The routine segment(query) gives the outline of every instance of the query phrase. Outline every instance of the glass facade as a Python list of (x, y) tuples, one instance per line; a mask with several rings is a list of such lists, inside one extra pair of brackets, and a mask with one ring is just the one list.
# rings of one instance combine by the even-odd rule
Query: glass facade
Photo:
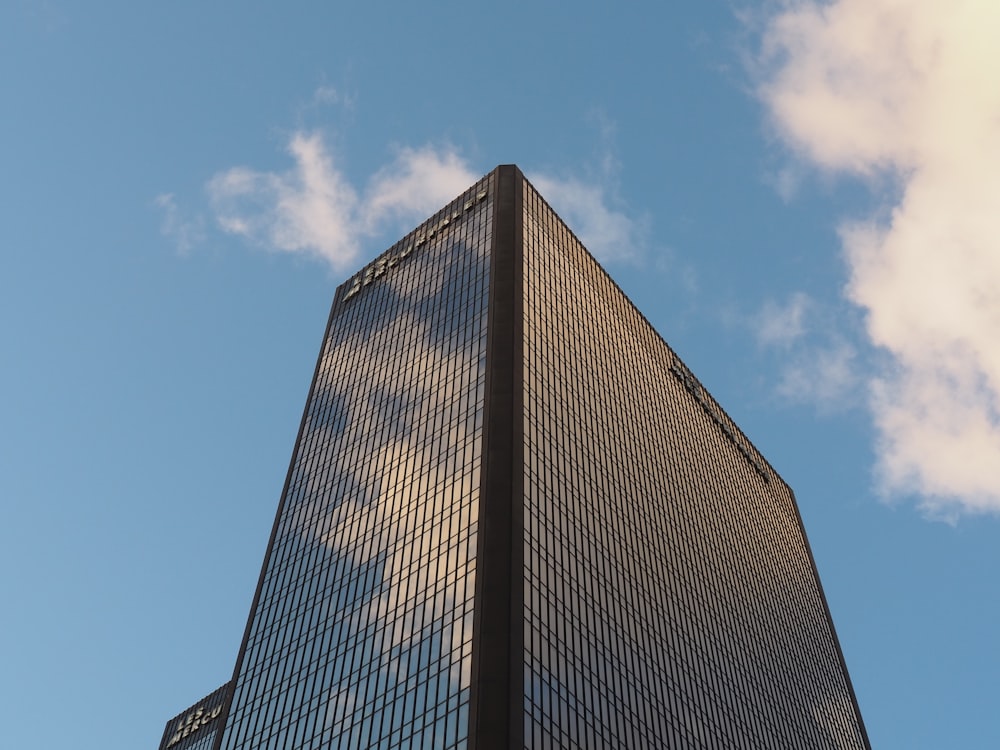
[(401, 241), (340, 288), (334, 305), (234, 684), (234, 698), (221, 748), (230, 749), (463, 748), (467, 737), (485, 367), (485, 338), (489, 275), (488, 250), (492, 218), (488, 178)]
[(158, 750), (210, 750), (214, 747), (217, 736), (222, 725), (225, 706), (229, 693), (230, 684), (227, 683), (191, 707), (167, 722), (160, 745)]
[(205, 713), (185, 712), (164, 736), (197, 743), (160, 750), (326, 750), (364, 748), (421, 750), (721, 748), (852, 750), (869, 746), (791, 491), (520, 173), (508, 165), (493, 172), (342, 285), (336, 295), (227, 702), (220, 703), (215, 725), (200, 729)]
[(523, 182), (524, 394), (524, 747), (529, 748), (827, 748), (837, 750), (867, 747), (791, 492), (530, 185)]

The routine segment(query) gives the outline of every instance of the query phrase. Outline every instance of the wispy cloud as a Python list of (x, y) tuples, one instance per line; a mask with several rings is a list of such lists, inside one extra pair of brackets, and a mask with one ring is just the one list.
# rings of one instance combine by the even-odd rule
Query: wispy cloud
[(785, 305), (771, 300), (767, 301), (759, 312), (753, 317), (752, 324), (757, 340), (764, 345), (777, 345), (788, 346), (803, 336), (806, 330), (805, 318), (807, 310), (811, 305), (809, 297), (799, 291), (793, 294)]
[(1000, 5), (990, 0), (903, 3), (896, 0), (788, 0), (768, 19), (764, 36), (764, 72), (760, 92), (781, 138), (802, 158), (824, 170), (862, 176), (881, 199), (870, 217), (843, 223), (841, 237), (851, 272), (847, 296), (866, 312), (869, 340), (888, 354), (890, 364), (870, 380), (871, 406), (878, 433), (878, 477), (886, 495), (918, 494), (926, 511), (937, 515), (1000, 510), (1000, 473), (994, 468), (1000, 452), (1000, 232), (1000, 49)]
[(315, 105), (331, 105), (339, 103), (343, 100), (339, 91), (334, 87), (328, 84), (324, 84), (317, 87), (314, 92), (311, 103)]
[(802, 169), (794, 164), (786, 164), (775, 171), (764, 174), (763, 182), (774, 190), (785, 203), (790, 203), (796, 196), (802, 183), (803, 178)]
[(599, 143), (595, 158), (584, 165), (583, 172), (573, 173), (534, 171), (527, 174), (530, 180), (540, 193), (594, 255), (603, 262), (611, 262), (635, 259), (641, 254), (644, 247), (645, 220), (629, 212), (620, 196), (619, 188), (621, 165), (616, 155), (615, 140), (615, 123), (600, 110), (593, 110), (585, 119), (596, 129)]
[(426, 147), (422, 149), (403, 148), (399, 150), (393, 162), (379, 171), (372, 179), (366, 194), (363, 213), (366, 226), (373, 229), (388, 222), (414, 218), (423, 219), (465, 190), (480, 176), (453, 149), (439, 150)]
[(376, 174), (363, 191), (354, 187), (334, 161), (320, 132), (294, 132), (287, 147), (294, 165), (285, 172), (259, 172), (246, 167), (231, 168), (213, 176), (206, 186), (218, 224), (223, 230), (274, 250), (312, 255), (326, 261), (337, 271), (356, 263), (361, 239), (378, 234), (393, 220), (409, 219), (417, 220), (459, 194), (477, 178), (452, 148), (401, 149), (392, 163)]
[(172, 193), (166, 193), (156, 196), (153, 203), (161, 212), (161, 234), (174, 242), (181, 253), (186, 253), (201, 242), (204, 237), (204, 222), (201, 217), (193, 218), (185, 218), (177, 205), (175, 197)]
[(789, 402), (812, 405), (824, 413), (858, 405), (856, 395), (861, 381), (857, 351), (838, 331), (831, 311), (825, 310), (806, 294), (796, 291), (783, 303), (772, 300), (766, 301), (757, 314), (749, 317), (749, 324), (760, 346), (778, 350), (781, 361), (776, 393)]
[(794, 402), (811, 404), (821, 411), (830, 411), (853, 405), (855, 401), (854, 396), (860, 381), (857, 364), (857, 353), (854, 347), (842, 339), (836, 338), (830, 341), (820, 344), (806, 346), (799, 350), (784, 364), (776, 392), (784, 398)]
[(538, 174), (534, 174), (529, 177), (532, 183), (577, 235), (582, 243), (598, 258), (603, 262), (623, 260), (634, 257), (641, 245), (638, 228), (635, 221), (619, 206), (604, 183), (587, 182), (577, 177), (561, 178)]
[[(398, 147), (390, 163), (377, 171), (364, 186), (353, 185), (337, 162), (320, 131), (298, 131), (292, 134), (286, 147), (293, 164), (286, 171), (258, 171), (248, 167), (235, 167), (219, 172), (209, 180), (206, 187), (217, 224), (225, 233), (241, 236), (253, 244), (283, 252), (311, 255), (326, 261), (337, 271), (356, 265), (363, 241), (425, 218), (473, 184), (480, 175), (452, 146)], [(604, 261), (631, 257), (641, 245), (639, 224), (629, 216), (617, 195), (614, 165), (605, 155), (601, 163), (601, 172), (594, 180), (574, 175), (556, 177), (543, 173), (531, 174), (531, 180), (590, 250)]]

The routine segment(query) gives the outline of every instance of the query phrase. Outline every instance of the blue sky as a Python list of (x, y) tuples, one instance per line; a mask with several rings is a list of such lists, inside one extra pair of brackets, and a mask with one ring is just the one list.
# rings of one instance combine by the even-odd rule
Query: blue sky
[(459, 3), (143, 3), (9, 0), (0, 10), (0, 591), (4, 611), (0, 659), (0, 721), (9, 747), (155, 748), (166, 719), (229, 679), (288, 462), (334, 287), (418, 221), (498, 163), (518, 163), (794, 489), (872, 741), (878, 749), (1000, 746), (996, 721), (1000, 479), (1000, 256), (995, 205), (1000, 191), (1000, 64), (992, 47), (1000, 22), (993, 0), (706, 3)]

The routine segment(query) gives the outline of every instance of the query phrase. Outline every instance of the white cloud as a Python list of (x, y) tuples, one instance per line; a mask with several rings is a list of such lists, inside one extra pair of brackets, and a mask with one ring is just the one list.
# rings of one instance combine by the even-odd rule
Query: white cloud
[(845, 223), (840, 232), (850, 268), (849, 299), (865, 310), (870, 341), (890, 354), (890, 365), (871, 381), (871, 406), (878, 431), (878, 476), (887, 495), (916, 493), (927, 511), (937, 515), (1000, 510), (1000, 472), (994, 468), (1000, 454), (1000, 266), (1000, 74), (1000, 5), (993, 0), (906, 1), (902, 0), (839, 0), (822, 4), (809, 0), (785, 1), (767, 24), (764, 40), (765, 77), (760, 92), (783, 139), (802, 157), (825, 170), (864, 176), (875, 187), (882, 178), (886, 206), (877, 206), (870, 219)]
[(283, 173), (259, 172), (241, 166), (217, 174), (208, 182), (207, 189), (219, 226), (225, 231), (280, 251), (309, 254), (324, 259), (335, 269), (340, 270), (356, 263), (361, 240), (384, 231), (388, 222), (406, 219), (419, 220), (453, 198), (475, 181), (476, 176), (453, 150), (429, 147), (400, 150), (393, 163), (374, 176), (366, 190), (360, 191), (351, 184), (330, 155), (320, 133), (296, 132), (287, 146), (295, 166)]
[(405, 148), (400, 150), (392, 164), (379, 171), (372, 180), (368, 190), (364, 210), (365, 225), (373, 228), (391, 220), (412, 218), (423, 219), (439, 209), (469, 187), (479, 178), (454, 151), (438, 152), (426, 147), (422, 149)]
[[(330, 153), (320, 132), (294, 132), (287, 147), (294, 164), (285, 172), (262, 172), (239, 166), (217, 173), (206, 186), (219, 228), (274, 250), (311, 255), (326, 261), (337, 271), (356, 265), (362, 241), (424, 219), (473, 184), (480, 177), (452, 147), (399, 148), (391, 162), (375, 173), (363, 189), (351, 184)], [(636, 223), (621, 210), (611, 194), (612, 179), (608, 176), (592, 183), (576, 177), (558, 178), (535, 174), (531, 180), (591, 251), (604, 261), (625, 258), (635, 253), (639, 240)]]
[(334, 165), (319, 134), (300, 133), (292, 135), (288, 150), (295, 163), (293, 169), (284, 173), (257, 172), (245, 167), (233, 168), (213, 176), (206, 187), (219, 225), (224, 231), (242, 236), (281, 251), (310, 253), (326, 259), (336, 269), (352, 263), (357, 252), (358, 233), (358, 198), (356, 192)]

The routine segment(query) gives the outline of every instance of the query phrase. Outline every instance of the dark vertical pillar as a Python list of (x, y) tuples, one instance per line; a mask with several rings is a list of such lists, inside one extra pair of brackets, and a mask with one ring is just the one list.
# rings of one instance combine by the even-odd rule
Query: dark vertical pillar
[(523, 747), (523, 430), (522, 236), (523, 175), (514, 165), (497, 167), (487, 334), (487, 370), (478, 540), (470, 708), (470, 750), (494, 750)]

